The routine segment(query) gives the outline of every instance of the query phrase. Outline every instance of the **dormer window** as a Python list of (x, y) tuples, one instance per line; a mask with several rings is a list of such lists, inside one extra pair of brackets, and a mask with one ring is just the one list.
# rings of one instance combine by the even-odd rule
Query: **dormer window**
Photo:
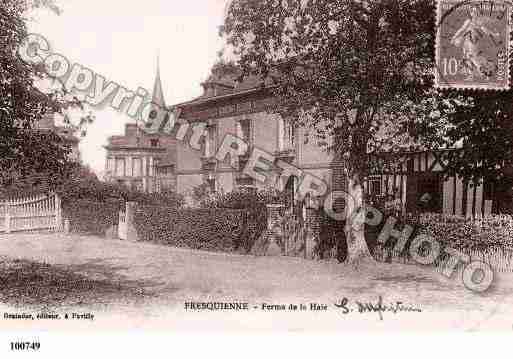
[(237, 122), (237, 137), (245, 141), (245, 142), (249, 142), (250, 140), (251, 131), (251, 127), (250, 120), (249, 119), (245, 119)]
[[(242, 140), (247, 144), (250, 146), (251, 144), (251, 123), (250, 119), (244, 119), (237, 122), (237, 137)], [(244, 155), (244, 150), (243, 152), (242, 150), (240, 155)]]
[(278, 121), (278, 147), (279, 151), (293, 150), (295, 147), (296, 138), (295, 137), (295, 129), (291, 122), (280, 118)]
[(207, 133), (205, 139), (205, 154), (204, 152), (205, 157), (209, 158), (214, 156), (217, 148), (217, 129), (215, 125), (208, 125), (206, 128)]
[(230, 93), (232, 93), (234, 89), (234, 86), (229, 84), (217, 81), (208, 80), (202, 84), (204, 91), (204, 96), (207, 97), (212, 97), (221, 96)]

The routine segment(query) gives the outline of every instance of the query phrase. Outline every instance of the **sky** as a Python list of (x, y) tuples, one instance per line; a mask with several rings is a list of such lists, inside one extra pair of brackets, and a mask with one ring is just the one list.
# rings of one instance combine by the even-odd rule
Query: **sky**
[[(59, 16), (48, 10), (38, 10), (30, 16), (29, 31), (42, 35), (49, 41), (52, 51), (62, 54), (72, 63), (78, 63), (133, 91), (142, 86), (151, 93), (155, 78), (158, 56), (160, 60), (161, 77), (166, 104), (171, 105), (189, 100), (200, 95), (202, 91), (200, 84), (206, 79), (223, 43), (218, 34), (218, 28), (222, 23), (227, 0), (146, 0), (142, 1), (126, 0), (55, 0), (63, 12)], [(97, 120), (88, 129), (86, 136), (81, 139), (80, 148), (83, 163), (90, 166), (99, 176), (103, 173), (105, 165), (105, 146), (109, 136), (123, 134), (125, 123), (133, 121), (126, 115), (109, 108), (93, 109)]]

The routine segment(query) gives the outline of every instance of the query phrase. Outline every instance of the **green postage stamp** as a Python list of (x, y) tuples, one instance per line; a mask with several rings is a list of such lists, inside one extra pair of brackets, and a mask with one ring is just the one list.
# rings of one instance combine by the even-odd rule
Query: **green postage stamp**
[(503, 1), (470, 1), (438, 0), (437, 14), (436, 61), (435, 83), (438, 88), (453, 89), (469, 89), (506, 90), (510, 88), (510, 70), (509, 65), (510, 55), (511, 7), (509, 2)]

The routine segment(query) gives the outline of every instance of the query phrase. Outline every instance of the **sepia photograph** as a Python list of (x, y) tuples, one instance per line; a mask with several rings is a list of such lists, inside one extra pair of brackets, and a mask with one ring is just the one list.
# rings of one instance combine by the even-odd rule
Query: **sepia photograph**
[(511, 88), (513, 4), (507, 0), (263, 0), (124, 1), (120, 0), (1, 0), (0, 11), (0, 331), (7, 333), (6, 352), (43, 352), (45, 341), (22, 333), (157, 331), (168, 333), (213, 332), (385, 333), (513, 331), (513, 92)]

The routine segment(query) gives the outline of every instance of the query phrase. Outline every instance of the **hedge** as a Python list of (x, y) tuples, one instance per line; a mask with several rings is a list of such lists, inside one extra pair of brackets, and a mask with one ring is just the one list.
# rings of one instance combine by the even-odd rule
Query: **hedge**
[(114, 225), (118, 224), (120, 207), (121, 207), (122, 203), (118, 201), (96, 202), (98, 201), (81, 200), (76, 199), (72, 200), (66, 200), (62, 202), (63, 217), (70, 220), (70, 232), (99, 235), (104, 235), (107, 229)]
[(492, 248), (500, 248), (509, 250), (513, 250), (513, 221), (511, 216), (492, 216), (486, 219), (480, 220), (469, 220), (459, 216), (447, 216), (439, 214), (429, 214), (421, 217), (419, 225), (419, 232), (430, 236), (434, 238), (444, 246), (449, 246), (455, 249), (468, 250), (480, 250)]
[(140, 240), (162, 243), (177, 247), (214, 251), (232, 252), (238, 249), (247, 229), (247, 212), (243, 210), (209, 209), (182, 209), (154, 206), (138, 206), (134, 219), (137, 232)]
[[(415, 229), (406, 244), (402, 253), (391, 253), (396, 243), (396, 239), (390, 238), (385, 245), (379, 245), (376, 249), (377, 251), (376, 256), (381, 258), (383, 250), (395, 257), (409, 258), (409, 247), (414, 238), (418, 235), (426, 235), (440, 244), (443, 255), (439, 258), (438, 262), (442, 262), (448, 257), (444, 248), (451, 248), (467, 254), (474, 253), (480, 253), (484, 255), (486, 252), (503, 253), (512, 253), (513, 247), (513, 221), (511, 216), (494, 216), (485, 220), (472, 220), (459, 216), (449, 216), (441, 214), (427, 214), (423, 214), (419, 217), (413, 217), (399, 218), (395, 226), (396, 229), (401, 230), (406, 223)], [(372, 234), (377, 237), (381, 231), (376, 231)], [(376, 227), (382, 229), (383, 223)]]
[(234, 191), (223, 194), (216, 193), (213, 198), (203, 201), (202, 208), (213, 210), (239, 210), (247, 213), (246, 219), (245, 230), (237, 245), (236, 250), (244, 254), (250, 253), (253, 246), (267, 228), (267, 205), (280, 203), (286, 205), (291, 198), (285, 193), (270, 189), (259, 190), (255, 188), (239, 188)]

